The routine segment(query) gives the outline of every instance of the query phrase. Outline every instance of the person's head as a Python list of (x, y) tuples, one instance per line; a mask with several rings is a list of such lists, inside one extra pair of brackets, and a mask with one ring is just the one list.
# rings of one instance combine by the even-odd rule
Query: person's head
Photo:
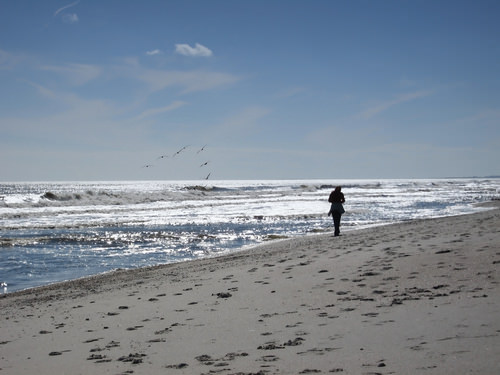
[(340, 192), (341, 190), (341, 186), (337, 186), (335, 189), (335, 192)]

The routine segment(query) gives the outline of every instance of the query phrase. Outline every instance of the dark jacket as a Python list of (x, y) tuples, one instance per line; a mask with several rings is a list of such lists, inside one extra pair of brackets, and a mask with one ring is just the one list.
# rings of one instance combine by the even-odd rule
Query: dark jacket
[(334, 189), (330, 195), (328, 201), (331, 203), (344, 203), (345, 201), (345, 199), (343, 193), (339, 191), (335, 191)]
[(342, 204), (346, 201), (342, 192), (337, 190), (334, 190), (330, 195), (328, 201), (333, 204), (331, 204), (331, 206), (330, 210), (328, 214), (329, 216), (336, 212), (342, 215), (345, 211)]

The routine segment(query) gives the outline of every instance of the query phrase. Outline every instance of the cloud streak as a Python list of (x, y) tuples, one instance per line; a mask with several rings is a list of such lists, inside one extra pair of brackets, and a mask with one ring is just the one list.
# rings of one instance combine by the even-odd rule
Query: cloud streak
[(151, 56), (157, 55), (161, 53), (162, 52), (158, 49), (153, 49), (155, 50), (147, 51), (146, 50), (146, 55)]
[(72, 3), (62, 7), (56, 10), (53, 16), (55, 17), (60, 13), (65, 10), (69, 8), (77, 5), (80, 1), (81, 0), (79, 0)]
[(435, 92), (432, 90), (419, 90), (419, 91), (398, 95), (395, 99), (386, 101), (379, 104), (375, 106), (369, 108), (361, 113), (358, 117), (362, 119), (369, 119), (401, 103), (407, 102), (432, 95)]
[(65, 77), (71, 83), (75, 85), (82, 85), (96, 78), (101, 74), (102, 70), (100, 67), (94, 65), (84, 64), (68, 64), (61, 66), (52, 66), (54, 65), (40, 67), (40, 70), (49, 71)]
[(176, 53), (186, 56), (197, 57), (209, 57), (213, 55), (212, 51), (206, 47), (196, 42), (195, 47), (192, 47), (187, 44), (176, 44), (176, 50), (175, 48)]
[(174, 110), (183, 106), (187, 104), (186, 102), (180, 101), (174, 101), (174, 102), (167, 106), (155, 108), (148, 109), (144, 111), (138, 116), (133, 120), (135, 121), (139, 121), (144, 119), (148, 117), (154, 116), (167, 112)]
[(196, 92), (205, 91), (238, 82), (240, 78), (230, 74), (217, 72), (191, 71), (186, 72), (180, 71), (145, 70), (135, 73), (136, 78), (142, 81), (148, 85), (151, 92), (157, 92), (169, 87), (181, 87), (181, 94), (186, 94)]
[(11, 53), (4, 50), (0, 49), (0, 70), (5, 69), (10, 69), (16, 66), (19, 62), (23, 60), (24, 58), (19, 55), (15, 55)]
[(69, 14), (65, 14), (62, 16), (63, 22), (71, 24), (73, 23), (77, 23), (79, 20), (77, 14), (73, 13)]

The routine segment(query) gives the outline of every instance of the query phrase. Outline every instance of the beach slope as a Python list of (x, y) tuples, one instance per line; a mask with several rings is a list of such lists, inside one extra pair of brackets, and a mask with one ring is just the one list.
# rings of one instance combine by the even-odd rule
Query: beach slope
[(0, 296), (0, 374), (308, 374), (312, 373), (377, 374), (500, 374), (500, 298), (499, 278), (500, 256), (500, 212), (499, 208), (475, 214), (415, 221), (349, 232), (335, 238), (330, 234), (314, 235), (271, 243), (222, 257), (129, 271), (119, 271), (108, 274)]

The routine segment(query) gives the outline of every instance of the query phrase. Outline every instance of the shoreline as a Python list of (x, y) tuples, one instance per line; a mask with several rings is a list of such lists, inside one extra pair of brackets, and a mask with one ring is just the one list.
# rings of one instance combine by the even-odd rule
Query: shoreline
[(499, 269), (500, 259), (500, 202), (492, 202), (496, 209), (470, 214), (412, 221), (344, 232), (342, 236), (334, 239), (331, 233), (310, 235), (266, 243), (226, 255), (151, 267), (117, 271), (0, 295), (2, 318), (0, 329), (0, 374), (36, 373), (43, 374), (64, 373), (93, 374), (108, 373), (189, 374), (220, 373), (224, 374), (373, 373), (443, 374), (462, 373), (494, 374), (500, 372), (500, 317)]
[[(333, 232), (333, 228), (319, 232), (312, 232), (300, 236), (290, 237), (286, 237), (274, 240), (264, 241), (258, 244), (248, 245), (239, 250), (235, 250), (222, 255), (216, 255), (195, 259), (143, 267), (124, 269), (116, 269), (93, 275), (84, 276), (74, 279), (58, 281), (44, 285), (36, 286), (0, 294), (0, 299), (8, 295), (19, 294), (32, 294), (39, 290), (43, 291), (62, 288), (66, 285), (69, 287), (84, 284), (86, 288), (91, 288), (91, 282), (97, 279), (105, 283), (108, 278), (114, 279), (114, 276), (122, 273), (146, 271), (151, 270), (178, 265), (184, 263), (195, 262), (228, 257), (234, 254), (239, 254), (256, 250), (258, 251), (261, 247), (273, 246), (278, 243), (285, 241), (295, 241), (303, 238), (312, 237), (330, 236)], [(342, 230), (342, 234), (349, 233), (355, 233), (377, 228), (402, 224), (412, 222), (450, 218), (460, 216), (474, 215), (482, 212), (467, 213), (449, 216), (442, 216), (429, 218), (417, 219), (391, 223), (375, 224), (353, 229), (351, 228)], [(475, 205), (479, 207), (490, 207), (490, 209), (500, 209), (500, 200), (493, 200), (476, 204)]]

